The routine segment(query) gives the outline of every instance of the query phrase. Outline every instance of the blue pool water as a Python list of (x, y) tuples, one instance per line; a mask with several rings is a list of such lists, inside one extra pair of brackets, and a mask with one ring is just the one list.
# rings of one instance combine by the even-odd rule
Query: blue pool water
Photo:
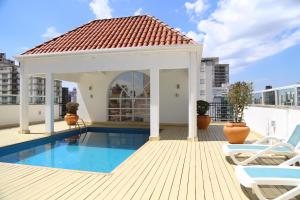
[(56, 140), (49, 143), (40, 145), (20, 151), (1, 156), (0, 158), (0, 162), (5, 162), (41, 166), (78, 170), (100, 172), (110, 172), (125, 160), (148, 140), (149, 135), (144, 133), (123, 133), (119, 132), (115, 133), (93, 132), (88, 132), (86, 136), (82, 135), (78, 142), (73, 143), (65, 141), (65, 139)]

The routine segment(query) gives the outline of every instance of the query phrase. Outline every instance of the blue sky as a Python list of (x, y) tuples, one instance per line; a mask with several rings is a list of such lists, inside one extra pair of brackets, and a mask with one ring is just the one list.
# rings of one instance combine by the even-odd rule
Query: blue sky
[(2, 19), (0, 35), (0, 51), (5, 52), (9, 58), (51, 38), (97, 18), (106, 18), (148, 13), (156, 17), (173, 27), (179, 29), (187, 35), (204, 44), (204, 56), (219, 56), (222, 62), (230, 63), (231, 69), (231, 81), (244, 80), (254, 82), (255, 89), (262, 89), (265, 85), (282, 86), (299, 82), (300, 66), (298, 58), (300, 54), (300, 0), (287, 0), (283, 1), (273, 0), (262, 1), (258, 0), (217, 0), (213, 1), (203, 0), (177, 1), (140, 0), (40, 0), (0, 0), (0, 18)]

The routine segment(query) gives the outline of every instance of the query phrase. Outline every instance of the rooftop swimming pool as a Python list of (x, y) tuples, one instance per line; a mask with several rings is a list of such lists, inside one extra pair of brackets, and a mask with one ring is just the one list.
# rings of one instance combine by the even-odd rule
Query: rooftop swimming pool
[(109, 173), (113, 170), (131, 155), (147, 141), (149, 136), (149, 129), (132, 129), (100, 128), (90, 128), (86, 134), (82, 134), (77, 141), (67, 141), (66, 138), (79, 134), (79, 131), (73, 131), (35, 140), (0, 148), (0, 162), (16, 163), (30, 165), (77, 170), (99, 172)]

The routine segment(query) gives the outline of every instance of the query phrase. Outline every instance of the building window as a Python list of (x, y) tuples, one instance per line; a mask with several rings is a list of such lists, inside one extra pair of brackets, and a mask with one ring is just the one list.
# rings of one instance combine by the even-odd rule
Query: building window
[(262, 93), (254, 93), (252, 96), (252, 103), (255, 104), (262, 104)]
[(7, 97), (5, 96), (3, 97), (2, 98), (2, 104), (7, 104), (8, 102), (7, 101)]
[(212, 65), (214, 63), (211, 61), (206, 61), (206, 63), (205, 61), (206, 65)]
[(200, 84), (205, 84), (205, 79), (200, 79)]
[(109, 89), (108, 110), (108, 121), (134, 121), (149, 122), (150, 118), (150, 80), (149, 76), (143, 73), (139, 72), (125, 72), (118, 76), (111, 84)]
[(300, 87), (298, 87), (297, 90), (297, 106), (300, 106)]
[(278, 105), (285, 105), (294, 106), (295, 104), (295, 88), (286, 88), (288, 89), (284, 89), (278, 90)]
[(275, 91), (267, 91), (269, 92), (264, 92), (264, 104), (267, 105), (275, 105)]
[(201, 96), (205, 95), (205, 90), (200, 90), (200, 94)]

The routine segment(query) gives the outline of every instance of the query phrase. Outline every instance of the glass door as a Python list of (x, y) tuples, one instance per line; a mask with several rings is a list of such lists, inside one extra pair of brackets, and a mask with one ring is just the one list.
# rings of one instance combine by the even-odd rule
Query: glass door
[(127, 72), (118, 76), (112, 83), (109, 89), (108, 118), (109, 121), (128, 121), (149, 122), (150, 118), (150, 80), (149, 76), (143, 73), (139, 72)]

